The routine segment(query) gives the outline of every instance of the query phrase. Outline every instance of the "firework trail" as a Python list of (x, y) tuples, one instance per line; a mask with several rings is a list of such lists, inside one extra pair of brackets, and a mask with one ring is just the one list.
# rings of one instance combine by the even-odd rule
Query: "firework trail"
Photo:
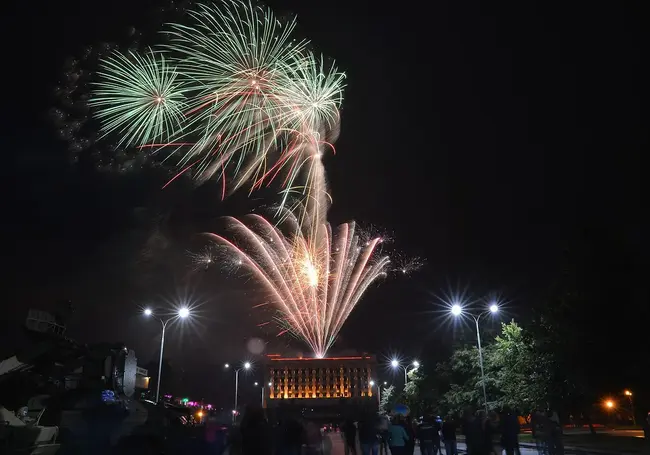
[[(344, 75), (308, 50), (308, 42), (294, 39), (295, 20), (280, 21), (270, 9), (237, 0), (199, 6), (189, 11), (187, 23), (172, 23), (166, 30), (167, 43), (153, 53), (114, 54), (103, 62), (101, 77), (91, 101), (105, 134), (121, 136), (119, 142), (146, 153), (178, 159), (178, 176), (188, 174), (200, 182), (216, 177), (222, 180), (222, 196), (248, 185), (250, 192), (281, 179), (281, 199), (273, 222), (255, 214), (241, 220), (229, 217), (230, 237), (210, 234), (219, 246), (191, 256), (196, 268), (208, 268), (219, 255), (220, 263), (247, 268), (269, 293), (270, 300), (278, 311), (278, 319), (284, 331), (289, 331), (306, 342), (317, 356), (322, 357), (334, 342), (342, 326), (370, 284), (389, 270), (389, 257), (379, 255), (376, 247), (383, 241), (380, 236), (359, 233), (354, 222), (343, 224), (333, 230), (326, 220), (330, 202), (322, 155), (335, 152), (333, 144), (338, 137)], [(220, 261), (225, 248), (231, 257), (225, 261)]]
[(373, 257), (373, 253), (382, 239), (376, 237), (367, 243), (362, 242), (354, 222), (342, 224), (333, 232), (329, 224), (325, 223), (317, 231), (318, 237), (311, 237), (312, 229), (305, 235), (304, 226), (292, 212), (288, 211), (279, 227), (260, 215), (250, 215), (241, 220), (229, 218), (229, 226), (233, 240), (214, 234), (208, 234), (218, 244), (229, 248), (234, 257), (239, 259), (268, 292), (270, 301), (278, 311), (278, 320), (281, 326), (308, 344), (317, 357), (323, 357), (334, 342), (342, 326), (368, 287), (379, 278), (386, 274), (390, 261), (387, 256)]

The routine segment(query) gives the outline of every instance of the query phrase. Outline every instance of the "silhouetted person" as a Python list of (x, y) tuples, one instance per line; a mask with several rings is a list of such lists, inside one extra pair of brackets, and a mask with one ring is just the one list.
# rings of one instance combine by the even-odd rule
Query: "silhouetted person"
[(519, 453), (519, 439), (520, 427), (518, 417), (510, 408), (506, 406), (503, 411), (503, 415), (501, 421), (501, 443), (507, 455), (514, 455)]
[(458, 455), (456, 433), (457, 424), (452, 416), (448, 416), (445, 420), (442, 425), (442, 437), (445, 447), (446, 455)]
[(546, 432), (548, 428), (548, 424), (546, 422), (546, 415), (541, 410), (537, 409), (532, 413), (531, 420), (531, 425), (532, 435), (535, 441), (537, 450), (539, 455), (548, 455), (546, 444), (547, 440)]
[(549, 409), (546, 414), (546, 425), (547, 427), (545, 432), (548, 455), (564, 455), (564, 448), (562, 438), (562, 428), (557, 413)]
[(265, 417), (262, 409), (258, 408), (248, 408), (246, 411), (241, 423), (241, 451), (242, 455), (272, 455), (273, 451), (273, 447), (270, 427)]
[(414, 455), (416, 432), (416, 426), (411, 416), (407, 416), (404, 420), (404, 427), (406, 431), (409, 438), (406, 443), (405, 447), (405, 451), (406, 455)]
[(356, 445), (357, 429), (352, 419), (347, 419), (344, 423), (341, 429), (343, 435), (345, 455), (353, 454), (357, 455)]
[(422, 455), (435, 455), (438, 453), (440, 445), (440, 439), (439, 430), (436, 420), (431, 416), (426, 416), (418, 426), (417, 431), (417, 438), (420, 443), (420, 451)]
[(303, 427), (299, 421), (292, 418), (290, 418), (283, 421), (280, 428), (278, 430), (278, 444), (277, 455), (300, 455), (303, 442), (305, 438)]
[(365, 415), (359, 422), (359, 441), (361, 448), (362, 455), (378, 455), (380, 442), (379, 439), (379, 422), (376, 416), (372, 415)]
[(483, 455), (483, 427), (481, 419), (474, 415), (470, 409), (469, 409), (464, 412), (463, 421), (463, 426), (462, 431), (465, 436), (467, 451), (467, 455)]

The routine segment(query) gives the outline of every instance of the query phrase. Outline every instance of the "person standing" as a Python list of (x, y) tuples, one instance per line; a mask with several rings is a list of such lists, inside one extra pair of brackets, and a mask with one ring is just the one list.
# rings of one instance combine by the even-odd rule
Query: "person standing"
[(360, 424), (359, 431), (359, 441), (361, 448), (362, 455), (379, 455), (379, 440), (378, 433), (379, 431), (377, 418), (368, 414), (358, 423)]
[(503, 416), (501, 420), (501, 443), (507, 455), (519, 455), (519, 439), (520, 427), (517, 413), (512, 412), (510, 408), (506, 406), (503, 411)]
[(453, 417), (451, 415), (447, 416), (442, 425), (442, 439), (444, 443), (446, 455), (458, 455), (457, 445), (456, 432), (457, 425)]
[(535, 441), (538, 455), (548, 455), (545, 432), (548, 426), (546, 423), (546, 419), (545, 415), (541, 410), (537, 409), (532, 414), (531, 418), (531, 422), (532, 436)]
[(417, 428), (417, 438), (420, 444), (420, 450), (422, 455), (437, 455), (440, 445), (440, 437), (437, 425), (433, 418), (430, 416), (426, 416)]
[(388, 429), (389, 437), (389, 444), (390, 450), (392, 455), (406, 455), (406, 444), (409, 439), (409, 437), (403, 425), (402, 421), (403, 419), (398, 417), (394, 422), (390, 424)]
[(346, 420), (341, 429), (344, 443), (344, 451), (345, 455), (351, 455), (349, 454), (357, 455), (356, 444), (357, 428), (351, 419)]
[(405, 449), (406, 455), (414, 455), (415, 446), (416, 430), (416, 425), (411, 416), (407, 416), (404, 422), (404, 427), (407, 434), (409, 438), (405, 445)]

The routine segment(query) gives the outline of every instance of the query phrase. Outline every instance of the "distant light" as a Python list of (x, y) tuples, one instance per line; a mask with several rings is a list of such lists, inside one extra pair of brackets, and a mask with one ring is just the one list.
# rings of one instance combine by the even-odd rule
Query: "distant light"
[(238, 413), (237, 412), (236, 410), (232, 410), (232, 413), (233, 415)]
[(189, 316), (190, 312), (190, 311), (188, 308), (184, 307), (182, 308), (180, 308), (178, 312), (178, 316), (182, 318), (186, 318)]
[(393, 359), (391, 362), (391, 366), (394, 368), (397, 368), (399, 366), (399, 362), (397, 360)]
[(418, 361), (416, 359), (412, 364), (416, 369), (419, 368), (420, 365)]
[(632, 392), (628, 390), (625, 390), (624, 393), (627, 396), (632, 396)]
[(272, 382), (269, 382), (268, 385), (270, 388), (272, 386)]
[(376, 383), (372, 380), (369, 382), (370, 386), (374, 386), (375, 384)]
[(225, 363), (224, 366), (225, 369), (230, 368), (230, 365), (227, 363)]
[(254, 382), (254, 386), (258, 386), (260, 384), (258, 382)]
[(251, 363), (249, 362), (245, 362), (243, 366), (245, 370), (246, 369), (247, 370), (251, 368)]
[(150, 308), (146, 308), (144, 311), (144, 315), (147, 316), (151, 316), (153, 313), (151, 309)]
[(462, 309), (460, 305), (456, 304), (455, 304), (451, 307), (451, 311), (452, 315), (457, 316), (458, 316), (462, 313)]
[(500, 310), (499, 309), (498, 305), (494, 304), (492, 304), (489, 308), (490, 312), (492, 313), (496, 313)]
[(608, 400), (605, 402), (605, 406), (610, 409), (614, 408), (615, 404), (612, 400)]
[(197, 415), (199, 418), (203, 417), (203, 412), (201, 411), (200, 410), (197, 414)]
[(382, 384), (387, 385), (387, 381), (383, 381), (385, 382)]

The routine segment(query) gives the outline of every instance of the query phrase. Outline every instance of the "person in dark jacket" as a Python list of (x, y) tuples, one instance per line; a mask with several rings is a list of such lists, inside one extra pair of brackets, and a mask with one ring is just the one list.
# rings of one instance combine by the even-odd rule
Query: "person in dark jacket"
[(517, 413), (513, 412), (507, 405), (503, 410), (503, 415), (501, 421), (501, 443), (507, 455), (514, 455), (519, 453), (519, 439), (520, 427)]
[(422, 455), (435, 455), (438, 453), (440, 446), (440, 437), (439, 430), (436, 420), (431, 416), (425, 416), (422, 422), (418, 425), (417, 429), (416, 436), (420, 443), (420, 451)]
[(273, 446), (271, 434), (271, 429), (265, 417), (262, 409), (258, 408), (248, 408), (242, 420), (241, 427), (241, 451), (242, 455), (272, 455), (273, 451)]
[(379, 451), (379, 445), (380, 441), (379, 436), (379, 422), (377, 417), (373, 415), (367, 415), (359, 421), (359, 441), (363, 455), (378, 455)]
[(457, 424), (453, 416), (449, 415), (451, 416), (447, 416), (442, 425), (442, 437), (445, 447), (446, 455), (458, 455), (456, 434)]
[(344, 423), (341, 429), (343, 434), (344, 446), (345, 455), (353, 454), (357, 455), (356, 445), (357, 429), (355, 424), (351, 419), (347, 419)]

